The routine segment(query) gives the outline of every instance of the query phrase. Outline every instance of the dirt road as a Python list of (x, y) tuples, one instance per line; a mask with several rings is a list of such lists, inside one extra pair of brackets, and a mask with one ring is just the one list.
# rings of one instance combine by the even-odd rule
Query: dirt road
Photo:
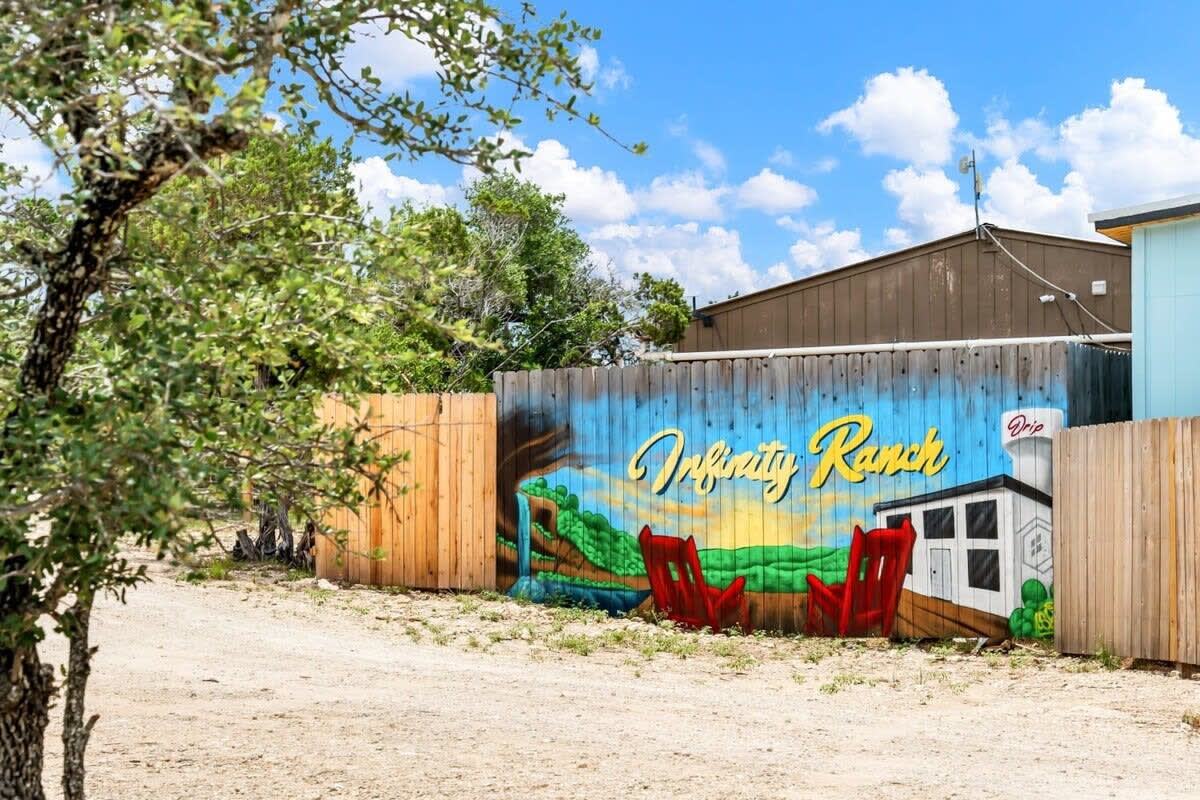
[[(105, 601), (92, 624), (100, 648), (90, 694), (90, 707), (102, 715), (89, 752), (91, 796), (98, 798), (589, 798), (786, 798), (1195, 797), (1200, 795), (1200, 735), (1182, 722), (1184, 711), (1200, 711), (1200, 683), (1144, 671), (1106, 671), (1093, 661), (1014, 654), (961, 655), (946, 647), (935, 651), (813, 640), (741, 639), (683, 634), (635, 621), (599, 621), (586, 613), (468, 597), (406, 596), (363, 590), (320, 591), (309, 581), (271, 583), (261, 577), (187, 584), (158, 569), (156, 581), (130, 594), (128, 606)], [(48, 784), (56, 783), (60, 752), (48, 753)], [(50, 642), (50, 655), (62, 655), (61, 642)]]

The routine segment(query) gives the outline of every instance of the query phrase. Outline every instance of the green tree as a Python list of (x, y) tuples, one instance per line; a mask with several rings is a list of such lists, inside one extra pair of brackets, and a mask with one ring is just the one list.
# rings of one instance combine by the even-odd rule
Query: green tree
[[(86, 634), (92, 599), (101, 591), (121, 592), (145, 577), (119, 556), (120, 535), (164, 552), (189, 546), (181, 531), (187, 511), (235, 500), (242, 475), (269, 474), (276, 490), (307, 498), (299, 512), (318, 520), (324, 505), (359, 501), (358, 476), (365, 475), (380, 489), (389, 464), (347, 430), (322, 426), (314, 409), (320, 392), (311, 381), (290, 379), (299, 352), (308, 368), (326, 371), (329, 391), (360, 389), (375, 367), (370, 339), (359, 334), (379, 315), (379, 285), (414, 286), (431, 267), (414, 238), (384, 225), (286, 204), (222, 229), (190, 224), (221, 199), (201, 182), (178, 196), (162, 194), (170, 182), (186, 174), (223, 180), (224, 158), (245, 149), (281, 115), (301, 135), (314, 129), (307, 110), (314, 101), (397, 157), (438, 156), (486, 170), (522, 155), (494, 131), (517, 127), (522, 107), (600, 121), (576, 106), (576, 94), (586, 88), (573, 52), (598, 33), (563, 16), (540, 25), (527, 4), (512, 18), (484, 0), (211, 2), (10, 0), (0, 24), (0, 105), (52, 150), (71, 188), (53, 203), (0, 201), (6, 226), (0, 263), (0, 419), (0, 740), (0, 797), (42, 798), (42, 743), (55, 682), (37, 653), (45, 614), (72, 639), (63, 728), (65, 798), (83, 797), (83, 754), (92, 722), (83, 712), (89, 652)], [(346, 46), (370, 27), (430, 48), (440, 67), (430, 92), (388, 91), (367, 67), (355, 72), (346, 67)], [(147, 235), (161, 250), (135, 239), (155, 224), (177, 227), (177, 238)], [(280, 384), (264, 391), (258, 368), (270, 369)]]
[(406, 226), (427, 247), (430, 257), (466, 267), (446, 277), (429, 298), (443, 324), (463, 321), (472, 335), (452, 338), (441, 332), (412, 325), (406, 316), (382, 319), (376, 333), (402, 353), (387, 374), (396, 388), (421, 391), (490, 390), (492, 376), (498, 369), (543, 369), (629, 363), (643, 347), (661, 347), (679, 341), (691, 316), (677, 281), (637, 274), (635, 287), (628, 287), (595, 261), (591, 250), (563, 212), (563, 196), (544, 193), (539, 187), (507, 172), (483, 176), (465, 189), (466, 211), (443, 207), (399, 212)]

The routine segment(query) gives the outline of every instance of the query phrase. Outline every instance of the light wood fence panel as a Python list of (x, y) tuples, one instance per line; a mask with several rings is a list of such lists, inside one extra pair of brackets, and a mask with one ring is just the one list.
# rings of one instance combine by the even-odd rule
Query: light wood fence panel
[(1200, 502), (1196, 470), (1200, 454), (1200, 418), (1150, 420), (1066, 429), (1054, 437), (1055, 641), (1060, 651), (1086, 654), (1102, 647), (1122, 657), (1172, 661), (1190, 665), (1200, 664)]
[(494, 589), (496, 532), (496, 395), (421, 394), (393, 395), (368, 395), (358, 410), (335, 398), (325, 398), (322, 410), (324, 421), (339, 426), (353, 426), (365, 419), (369, 426), (360, 434), (377, 442), (385, 455), (408, 454), (388, 478), (386, 492), (355, 509), (337, 509), (327, 514), (326, 524), (348, 533), (344, 552), (330, 538), (322, 536), (317, 543), (316, 570), (319, 577), (375, 585), (395, 585), (424, 589)]

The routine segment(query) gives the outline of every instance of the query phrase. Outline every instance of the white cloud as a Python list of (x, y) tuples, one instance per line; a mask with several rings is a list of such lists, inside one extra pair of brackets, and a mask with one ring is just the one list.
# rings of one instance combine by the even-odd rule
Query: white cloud
[(890, 227), (884, 230), (885, 240), (893, 247), (899, 249), (907, 248), (913, 244), (912, 236), (910, 232), (900, 227)]
[(385, 160), (376, 155), (350, 165), (350, 171), (356, 182), (359, 199), (375, 217), (385, 217), (391, 208), (408, 202), (418, 206), (443, 205), (449, 203), (454, 193), (453, 189), (433, 183), (427, 183), (393, 172)]
[(628, 73), (624, 65), (619, 59), (613, 58), (599, 73), (597, 77), (598, 84), (606, 89), (628, 89), (632, 84), (632, 78)]
[(822, 174), (831, 172), (838, 167), (839, 163), (838, 159), (833, 157), (826, 157), (820, 159), (813, 164), (810, 171), (815, 173)]
[(599, 87), (610, 90), (619, 88), (626, 89), (632, 85), (632, 79), (629, 75), (623, 63), (618, 59), (612, 57), (603, 67), (597, 50), (593, 46), (585, 44), (581, 48), (578, 57), (578, 62), (581, 73), (585, 81), (592, 82)]
[(1008, 119), (995, 116), (989, 119), (986, 136), (981, 141), (969, 136), (968, 138), (979, 147), (982, 155), (992, 155), (996, 160), (1003, 161), (1018, 158), (1030, 151), (1045, 159), (1053, 159), (1055, 154), (1054, 139), (1054, 130), (1039, 119), (1029, 118), (1021, 121), (1014, 126)]
[(801, 276), (815, 273), (827, 269), (840, 267), (859, 262), (871, 257), (870, 253), (863, 248), (860, 230), (837, 229), (832, 222), (822, 222), (812, 226), (783, 217), (776, 222), (801, 233), (801, 237), (789, 249), (789, 253)]
[(600, 227), (586, 236), (600, 262), (612, 261), (618, 274), (627, 278), (638, 272), (649, 272), (657, 276), (675, 278), (683, 285), (688, 295), (696, 295), (701, 303), (722, 300), (734, 292), (746, 293), (769, 284), (743, 260), (738, 232), (718, 226), (702, 227), (694, 221), (670, 226), (615, 224)]
[(726, 168), (726, 163), (725, 158), (721, 151), (713, 145), (702, 140), (695, 140), (692, 144), (693, 152), (703, 165), (713, 173), (720, 174), (724, 172)]
[(1065, 120), (1059, 128), (1059, 151), (1100, 208), (1140, 203), (1200, 191), (1200, 140), (1185, 132), (1178, 108), (1172, 105), (1164, 92), (1146, 87), (1145, 79), (1128, 78), (1112, 83), (1108, 107), (1088, 109)]
[(797, 210), (811, 204), (816, 200), (817, 194), (812, 188), (774, 172), (768, 168), (764, 168), (756, 175), (748, 179), (738, 188), (736, 199), (739, 206), (756, 209), (773, 214)]
[(916, 229), (922, 238), (937, 238), (953, 234), (974, 227), (973, 210), (959, 199), (959, 185), (948, 177), (942, 169), (919, 169), (911, 166), (903, 169), (890, 171), (883, 180), (883, 187), (898, 199), (898, 215), (901, 221)]
[(581, 48), (578, 57), (578, 63), (582, 76), (586, 81), (590, 82), (594, 80), (598, 71), (600, 66), (600, 62), (597, 50), (593, 46), (585, 44)]
[(530, 156), (521, 160), (521, 176), (537, 184), (549, 193), (565, 195), (564, 212), (578, 223), (611, 223), (625, 220), (636, 211), (634, 197), (615, 173), (595, 166), (583, 168), (572, 158), (566, 146), (554, 139), (546, 139), (539, 142)]
[(723, 218), (722, 200), (731, 190), (726, 186), (708, 186), (705, 178), (701, 173), (693, 171), (677, 175), (659, 176), (653, 179), (649, 188), (636, 193), (637, 204), (640, 209), (661, 211), (677, 216), (695, 220), (715, 221)]
[(783, 168), (792, 168), (795, 164), (795, 159), (792, 153), (781, 146), (777, 146), (773, 152), (768, 158), (768, 162), (773, 165)]
[(982, 213), (984, 220), (1005, 226), (1029, 229), (1066, 235), (1099, 238), (1087, 221), (1087, 215), (1093, 208), (1094, 203), (1076, 172), (1068, 174), (1060, 191), (1056, 193), (1039, 182), (1037, 177), (1028, 167), (1011, 158), (988, 175), (986, 197)]
[(826, 132), (841, 127), (860, 143), (864, 153), (888, 155), (918, 165), (939, 164), (947, 161), (951, 154), (951, 139), (959, 118), (952, 108), (949, 96), (941, 81), (924, 70), (904, 66), (893, 73), (881, 73), (867, 81), (864, 94), (852, 105), (832, 114), (820, 123), (819, 130)]
[(23, 173), (23, 177), (19, 185), (9, 190), (12, 195), (36, 194), (44, 198), (56, 198), (67, 190), (56, 164), (56, 160), (51, 150), (41, 143), (23, 124), (6, 112), (0, 112), (0, 163)]
[(384, 90), (394, 90), (411, 85), (414, 81), (435, 76), (439, 67), (434, 51), (424, 43), (411, 38), (400, 31), (387, 31), (386, 26), (377, 22), (366, 22), (355, 26), (352, 31), (354, 39), (344, 52), (343, 69), (353, 78), (358, 78), (363, 67), (370, 67), (374, 77), (380, 80)]

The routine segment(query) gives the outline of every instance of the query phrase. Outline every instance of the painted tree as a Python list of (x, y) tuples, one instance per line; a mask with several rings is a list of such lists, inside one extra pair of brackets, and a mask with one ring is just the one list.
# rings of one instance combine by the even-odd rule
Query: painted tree
[[(681, 340), (691, 315), (678, 281), (636, 274), (636, 287), (628, 287), (605, 266), (595, 263), (592, 251), (563, 211), (565, 197), (548, 193), (508, 172), (485, 175), (465, 188), (466, 209), (447, 207), (400, 210), (401, 225), (441, 259), (464, 266), (432, 287), (429, 301), (442, 328), (412, 324), (409, 314), (390, 314), (377, 325), (377, 335), (393, 344), (399, 355), (385, 374), (393, 387), (403, 391), (491, 390), (492, 376), (498, 369), (545, 369), (630, 363), (643, 347), (661, 347)], [(445, 325), (464, 322), (473, 335), (447, 335)]]
[[(323, 428), (314, 415), (315, 388), (299, 380), (265, 392), (255, 380), (259, 364), (286, 373), (298, 351), (328, 372), (331, 391), (359, 389), (373, 351), (357, 333), (377, 315), (378, 290), (362, 276), (400, 273), (387, 283), (402, 286), (427, 267), (421, 244), (388, 227), (301, 208), (241, 221), (241, 226), (302, 226), (312, 233), (276, 250), (230, 226), (214, 240), (187, 239), (158, 253), (126, 236), (142, 212), (185, 231), (204, 198), (162, 195), (169, 182), (185, 174), (221, 179), (221, 159), (242, 150), (282, 118), (305, 131), (313, 102), (403, 159), (434, 155), (489, 171), (500, 159), (520, 159), (499, 132), (518, 126), (520, 109), (532, 106), (549, 116), (580, 117), (575, 95), (586, 88), (572, 53), (598, 33), (562, 16), (540, 24), (527, 4), (512, 18), (482, 0), (411, 2), (276, 0), (272, 2), (3, 0), (0, 30), (0, 106), (52, 150), (71, 188), (53, 202), (6, 200), (0, 279), (0, 417), (0, 726), (0, 798), (42, 798), (42, 743), (55, 682), (37, 653), (47, 613), (72, 639), (64, 718), (64, 795), (83, 797), (83, 753), (92, 722), (83, 713), (89, 651), (86, 634), (92, 598), (104, 591), (122, 592), (144, 576), (121, 558), (117, 545), (122, 534), (164, 552), (189, 546), (180, 529), (187, 510), (232, 497), (243, 473), (270, 470), (275, 485), (310, 498), (299, 512), (319, 515), (321, 502), (355, 502), (359, 474), (378, 482), (388, 466), (349, 432)], [(409, 39), (431, 50), (439, 71), (428, 95), (389, 91), (369, 68), (350, 69), (345, 54), (355, 37), (373, 33)], [(329, 325), (334, 317), (356, 320), (359, 326)]]

